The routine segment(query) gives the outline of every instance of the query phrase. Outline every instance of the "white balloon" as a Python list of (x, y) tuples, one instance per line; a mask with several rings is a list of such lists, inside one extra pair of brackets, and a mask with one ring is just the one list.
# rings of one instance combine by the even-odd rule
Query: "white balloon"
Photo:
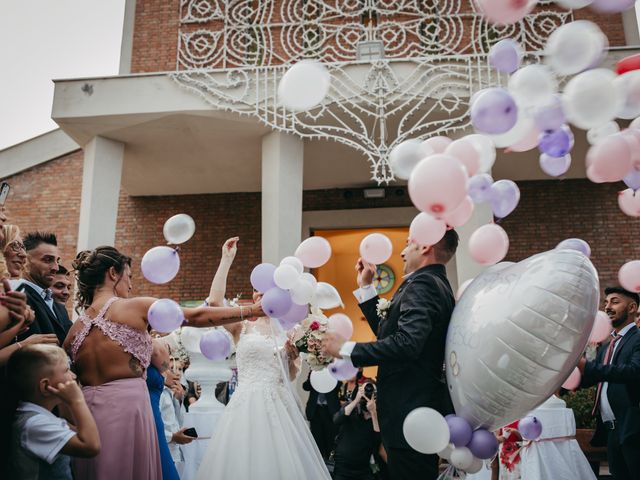
[(279, 288), (283, 289), (288, 290), (292, 288), (298, 283), (300, 275), (294, 267), (290, 265), (284, 264), (286, 265), (279, 265), (274, 272), (273, 278), (275, 283)]
[(465, 447), (457, 447), (451, 452), (449, 460), (452, 465), (457, 468), (464, 471), (472, 465), (474, 457), (469, 448)]
[(295, 304), (301, 305), (305, 305), (309, 303), (312, 299), (314, 295), (315, 291), (314, 287), (308, 282), (304, 280), (299, 279), (297, 283), (291, 288), (290, 292), (292, 300)]
[(625, 100), (623, 106), (616, 116), (625, 119), (633, 119), (640, 115), (640, 70), (634, 70), (625, 73), (615, 78), (614, 83), (620, 90)]
[(422, 141), (415, 139), (411, 139), (402, 142), (394, 147), (389, 154), (389, 159), (392, 171), (397, 178), (404, 180), (408, 180), (414, 167), (425, 157), (425, 149), (421, 148)]
[(437, 453), (439, 457), (440, 457), (448, 461), (452, 452), (455, 447), (453, 444), (449, 443), (445, 448)]
[(582, 73), (572, 78), (565, 87), (563, 97), (563, 106), (567, 119), (575, 126), (587, 130), (613, 120), (620, 111), (624, 102), (624, 96), (614, 81), (616, 76), (612, 71), (605, 69), (594, 69)]
[(549, 37), (545, 49), (546, 61), (558, 75), (572, 75), (593, 67), (599, 64), (606, 55), (609, 40), (595, 23), (585, 20), (577, 20), (563, 25), (556, 29)]
[(467, 288), (471, 283), (474, 279), (474, 277), (463, 282), (459, 287), (456, 294), (456, 301), (459, 301), (462, 296)]
[(403, 434), (408, 444), (415, 450), (421, 453), (428, 454), (434, 454), (443, 450), (449, 444), (450, 436), (448, 425), (443, 416), (435, 410), (427, 407), (418, 407), (410, 412), (406, 417), (403, 423)]
[(168, 243), (175, 245), (178, 245), (184, 243), (190, 239), (195, 232), (196, 227), (193, 218), (186, 214), (178, 214), (169, 218), (165, 223), (163, 227), (163, 234)]
[(306, 111), (320, 104), (324, 99), (329, 91), (331, 83), (331, 75), (323, 64), (315, 61), (304, 60), (292, 66), (283, 76), (278, 86), (278, 98), (283, 105), (290, 110), (299, 111)]
[(610, 121), (596, 127), (591, 128), (587, 132), (587, 139), (590, 145), (594, 145), (602, 141), (603, 139), (620, 131), (619, 125), (614, 121)]
[(297, 257), (293, 256), (288, 256), (284, 258), (283, 258), (279, 265), (289, 265), (293, 267), (298, 273), (298, 274), (302, 274), (304, 269), (303, 263)]
[(311, 285), (315, 292), (315, 289), (317, 285), (317, 281), (313, 274), (306, 272), (304, 272), (300, 277), (301, 280), (305, 281)]
[(496, 135), (488, 135), (488, 136), (498, 148), (505, 148), (514, 144), (523, 139), (531, 130), (534, 126), (534, 122), (532, 118), (523, 113), (522, 109), (519, 109), (519, 115), (516, 124), (508, 131), (502, 134)]
[(637, 118), (636, 118), (630, 123), (629, 128), (638, 129), (640, 129), (640, 117), (639, 117)]
[(575, 10), (583, 8), (591, 4), (594, 0), (556, 0), (556, 3), (565, 8), (571, 10)]
[(325, 282), (318, 282), (316, 287), (315, 296), (315, 305), (321, 309), (325, 309), (336, 308), (341, 306), (344, 307), (342, 300), (337, 290), (331, 285)]
[(471, 134), (464, 137), (471, 142), (480, 154), (480, 164), (479, 173), (486, 173), (490, 171), (496, 159), (496, 150), (495, 145), (492, 140), (488, 136), (480, 134)]
[(523, 108), (532, 107), (549, 102), (557, 91), (558, 87), (557, 81), (553, 73), (549, 67), (539, 64), (532, 64), (521, 68), (512, 75), (509, 80), (508, 87), (509, 91), (518, 104), (520, 113)]
[(310, 377), (310, 381), (311, 385), (317, 392), (322, 393), (328, 393), (332, 391), (336, 386), (338, 381), (333, 377), (330, 374), (327, 368), (320, 370), (315, 370), (311, 372)]
[(470, 466), (468, 466), (465, 470), (467, 474), (474, 474), (479, 472), (483, 469), (484, 464), (483, 460), (476, 457), (474, 457), (472, 462)]
[[(597, 272), (587, 257), (578, 251), (561, 249), (540, 253), (513, 265), (491, 267), (476, 277), (455, 307), (448, 330), (445, 355), (447, 380), (456, 414), (466, 419), (475, 428), (481, 426), (492, 431), (522, 417), (542, 403), (558, 389), (573, 369), (587, 344), (599, 303), (599, 286)], [(501, 369), (506, 354), (509, 368)]]

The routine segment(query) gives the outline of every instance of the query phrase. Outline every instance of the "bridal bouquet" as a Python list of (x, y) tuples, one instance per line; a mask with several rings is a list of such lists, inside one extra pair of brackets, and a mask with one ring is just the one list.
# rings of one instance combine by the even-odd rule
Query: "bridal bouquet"
[(321, 370), (332, 362), (332, 358), (324, 356), (321, 350), (321, 345), (324, 335), (328, 329), (328, 318), (318, 309), (311, 312), (302, 322), (295, 327), (294, 333), (292, 339), (295, 345), (302, 354), (303, 359), (307, 362), (312, 370)]

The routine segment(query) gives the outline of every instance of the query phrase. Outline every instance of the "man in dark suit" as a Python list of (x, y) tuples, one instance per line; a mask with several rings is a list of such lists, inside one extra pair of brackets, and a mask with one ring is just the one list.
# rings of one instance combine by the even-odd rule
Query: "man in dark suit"
[(33, 334), (55, 334), (61, 346), (72, 324), (64, 306), (53, 301), (51, 287), (59, 268), (59, 256), (56, 236), (51, 233), (34, 232), (27, 235), (23, 240), (27, 254), (27, 264), (24, 276), (15, 289), (19, 291), (24, 291), (27, 296), (27, 303), (35, 313), (35, 320), (21, 339)]
[(583, 357), (579, 362), (578, 367), (582, 374), (581, 387), (587, 387), (597, 384), (596, 399), (592, 414), (597, 415), (597, 427), (591, 444), (598, 447), (607, 444), (609, 469), (615, 480), (640, 479), (640, 333), (634, 322), (640, 300), (638, 293), (630, 292), (621, 287), (610, 287), (605, 290), (606, 299), (604, 309), (612, 322), (613, 330), (611, 340), (599, 347), (595, 360), (589, 362)]
[(327, 393), (320, 393), (315, 390), (311, 384), (309, 376), (302, 386), (304, 390), (310, 392), (306, 406), (305, 412), (307, 419), (310, 423), (310, 429), (316, 443), (324, 459), (328, 459), (334, 447), (336, 432), (333, 419), (334, 415), (340, 410), (340, 405), (338, 397), (338, 392), (340, 388), (340, 383), (331, 391)]
[(455, 302), (453, 292), (446, 276), (445, 264), (455, 255), (458, 243), (458, 234), (450, 229), (441, 241), (432, 246), (420, 246), (410, 239), (402, 253), (406, 277), (385, 310), (378, 307), (379, 298), (371, 284), (377, 267), (360, 260), (357, 265), (359, 290), (354, 292), (360, 303), (360, 307), (376, 336), (378, 341), (366, 343), (346, 342), (335, 333), (329, 331), (323, 342), (325, 351), (332, 356), (350, 358), (354, 365), (360, 367), (378, 365), (378, 409), (382, 439), (388, 458), (388, 468), (391, 480), (435, 479), (438, 475), (438, 455), (424, 455), (410, 448), (403, 435), (403, 421), (411, 411), (419, 407), (431, 407), (444, 414), (451, 413), (452, 409), (443, 373), (446, 334)]

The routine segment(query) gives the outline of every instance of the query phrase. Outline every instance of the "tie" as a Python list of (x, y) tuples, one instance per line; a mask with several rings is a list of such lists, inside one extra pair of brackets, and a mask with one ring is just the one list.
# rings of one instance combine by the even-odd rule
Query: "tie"
[[(614, 332), (612, 333), (613, 339), (609, 343), (607, 350), (606, 349), (603, 365), (607, 365), (611, 363), (612, 358), (615, 345), (622, 337), (622, 335), (618, 335)], [(595, 400), (594, 406), (592, 410), (592, 417), (596, 414), (599, 404), (603, 382), (598, 383)]]
[(46, 302), (51, 300), (52, 298), (52, 293), (51, 289), (46, 289), (44, 290), (43, 291), (43, 298), (45, 301)]

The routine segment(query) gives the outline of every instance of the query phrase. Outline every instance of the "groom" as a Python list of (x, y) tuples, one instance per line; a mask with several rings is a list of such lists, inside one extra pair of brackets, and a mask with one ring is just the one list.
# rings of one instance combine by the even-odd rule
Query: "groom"
[(388, 308), (384, 308), (372, 284), (377, 267), (360, 259), (356, 265), (358, 289), (354, 293), (371, 328), (377, 335), (377, 341), (365, 343), (347, 342), (334, 332), (328, 332), (323, 341), (323, 348), (326, 353), (335, 357), (349, 358), (355, 367), (378, 366), (378, 408), (382, 441), (387, 452), (389, 473), (392, 480), (436, 479), (438, 475), (438, 456), (421, 454), (410, 447), (403, 436), (403, 423), (406, 416), (417, 407), (430, 407), (444, 414), (452, 412), (443, 372), (446, 333), (455, 302), (453, 293), (446, 275), (445, 265), (455, 254), (459, 239), (455, 230), (448, 230), (441, 241), (432, 246), (422, 246), (409, 239), (401, 255), (404, 262), (405, 279), (394, 295)]

